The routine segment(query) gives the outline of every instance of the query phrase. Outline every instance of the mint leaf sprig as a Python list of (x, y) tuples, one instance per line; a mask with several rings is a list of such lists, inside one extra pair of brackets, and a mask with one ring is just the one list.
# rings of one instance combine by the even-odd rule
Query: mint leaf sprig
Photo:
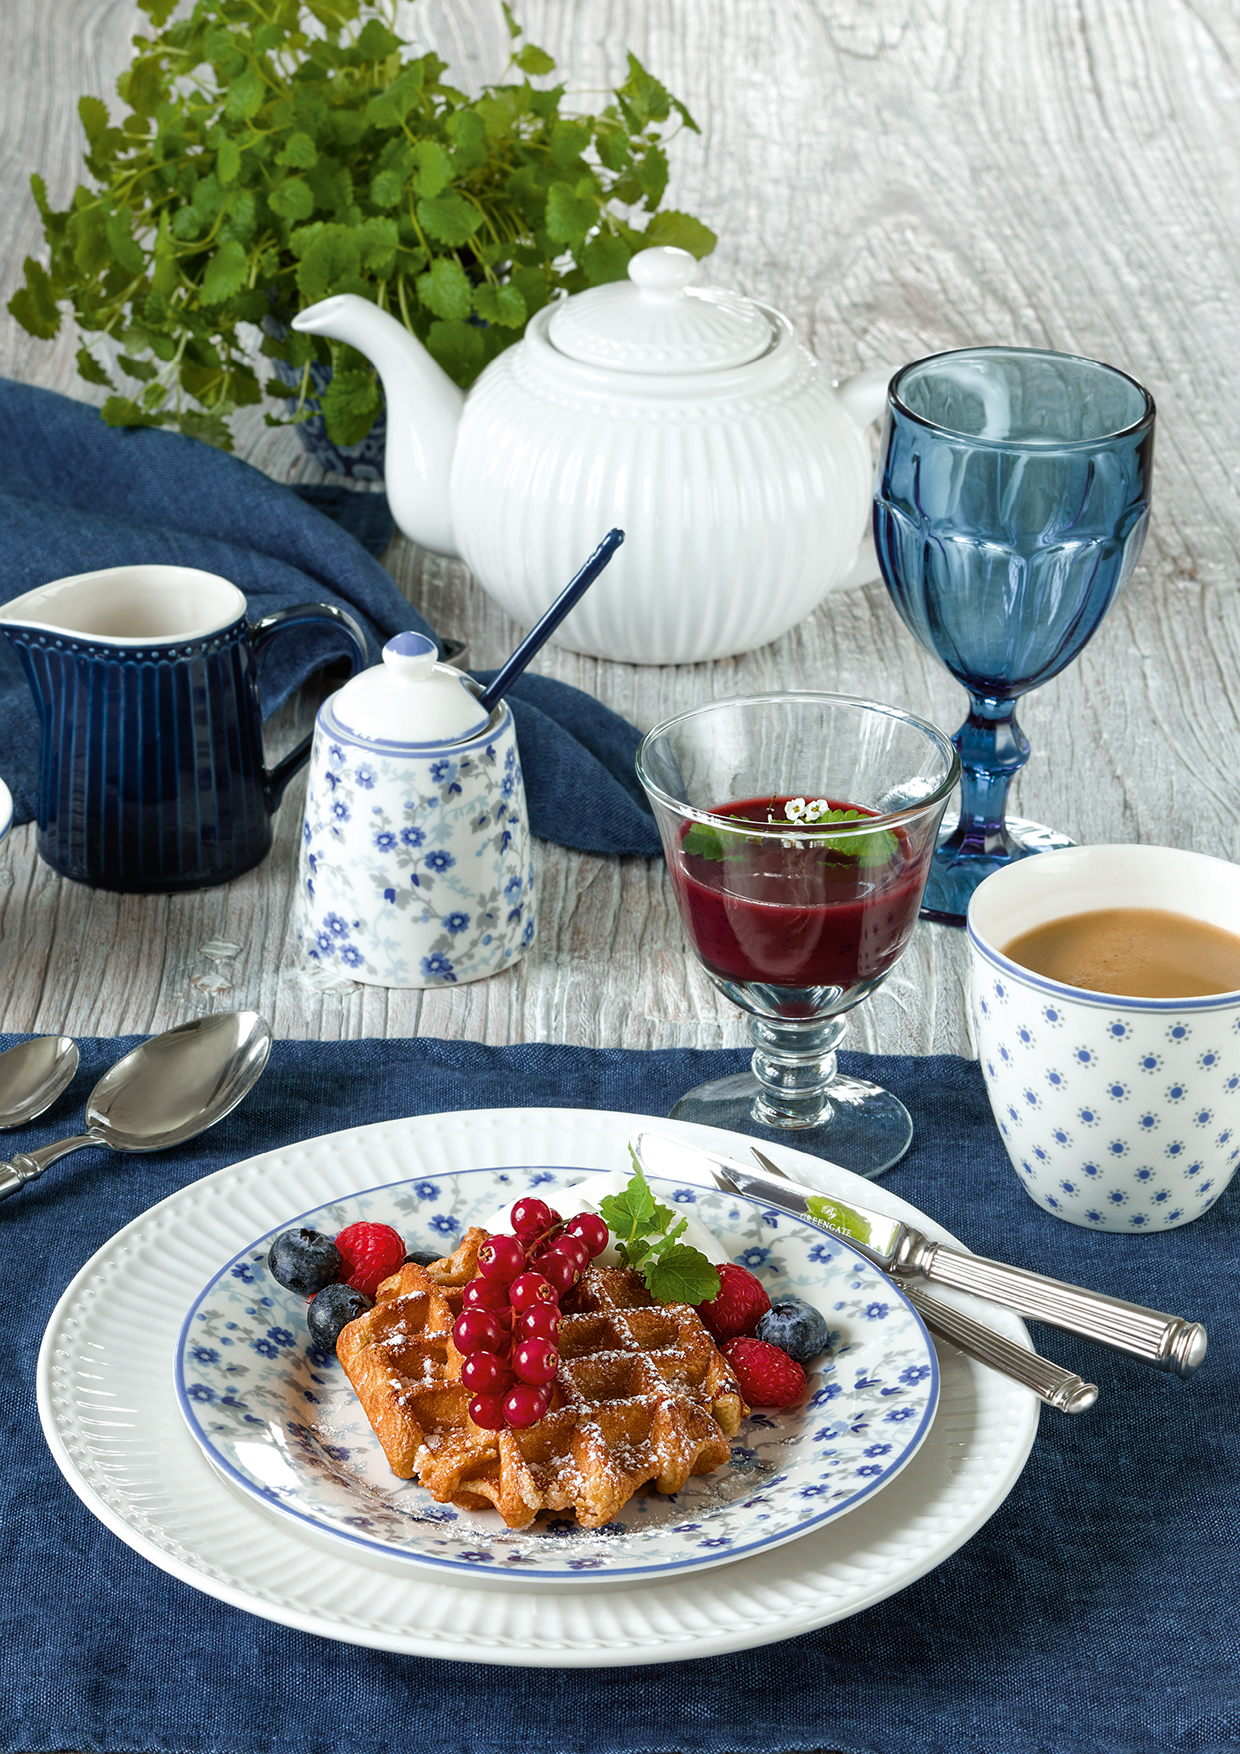
[[(809, 811), (795, 812), (793, 807), (804, 800), (790, 800), (785, 815), (777, 815), (774, 799), (766, 819), (772, 828), (788, 831), (782, 844), (857, 862), (863, 870), (888, 865), (896, 856), (900, 846), (895, 832), (881, 829), (859, 835), (851, 831), (833, 834), (822, 825), (858, 823), (873, 819), (856, 808), (830, 808), (821, 800)], [(681, 842), (683, 853), (723, 863), (750, 859), (767, 844), (761, 834), (737, 832), (694, 821)], [(724, 819), (742, 824), (751, 820), (731, 814)]]
[(688, 1226), (684, 1216), (677, 1221), (671, 1209), (659, 1203), (648, 1185), (634, 1152), (629, 1148), (635, 1171), (628, 1185), (620, 1194), (606, 1196), (599, 1202), (599, 1212), (615, 1240), (622, 1265), (640, 1273), (652, 1297), (661, 1303), (678, 1302), (694, 1305), (717, 1297), (721, 1285), (717, 1269), (696, 1249), (678, 1240)]

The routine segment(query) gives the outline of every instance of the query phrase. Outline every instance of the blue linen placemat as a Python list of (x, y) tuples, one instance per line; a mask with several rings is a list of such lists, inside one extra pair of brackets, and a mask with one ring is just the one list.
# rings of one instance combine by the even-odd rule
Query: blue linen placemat
[[(290, 603), (327, 601), (360, 619), (374, 662), (386, 638), (407, 628), (435, 635), (373, 555), (393, 529), (383, 498), (330, 487), (296, 493), (231, 455), (174, 432), (106, 427), (94, 408), (54, 393), (0, 378), (0, 428), (10, 434), (0, 486), (0, 603), (60, 577), (121, 565), (158, 563), (198, 568), (228, 578), (246, 595), (251, 621)], [(522, 759), (531, 828), (536, 835), (587, 853), (656, 855), (659, 836), (632, 769), (640, 733), (623, 719), (573, 687), (526, 673), (509, 692)], [(16, 822), (36, 816), (38, 725), (28, 686), (7, 640), (0, 636), (0, 774), (13, 792)], [(274, 644), (262, 665), (259, 693), (267, 716), (319, 667), (341, 654), (337, 636), (312, 630)], [(569, 580), (547, 581), (548, 604)]]
[[(1218, 1754), (1237, 1745), (1238, 1704), (1236, 1304), (1240, 1206), (1232, 1193), (1196, 1222), (1168, 1234), (1125, 1237), (1087, 1232), (1050, 1219), (1024, 1196), (1001, 1148), (977, 1065), (957, 1059), (841, 1057), (847, 1070), (885, 1082), (910, 1106), (917, 1128), (913, 1149), (884, 1184), (933, 1213), (975, 1249), (1206, 1322), (1211, 1354), (1187, 1385), (1044, 1328), (1033, 1330), (1054, 1358), (1100, 1383), (1099, 1404), (1079, 1420), (1046, 1413), (1029, 1463), (1006, 1503), (955, 1556), (899, 1594), (844, 1622), (772, 1647), (686, 1663), (605, 1670), (504, 1669), (378, 1653), (288, 1630), (215, 1601), (150, 1566), (96, 1521), (64, 1483), (44, 1446), (35, 1412), (34, 1371), (41, 1333), (63, 1287), (108, 1236), (155, 1201), (217, 1167), (322, 1132), (410, 1114), (521, 1103), (662, 1113), (686, 1087), (744, 1065), (741, 1051), (601, 1051), (535, 1044), (495, 1050), (465, 1043), (369, 1040), (334, 1044), (279, 1042), (257, 1090), (209, 1136), (177, 1152), (125, 1159), (71, 1158), (1, 1208), (8, 1368), (0, 1379), (0, 1734), (7, 1751), (178, 1751), (182, 1754), (514, 1754), (772, 1754), (822, 1748), (881, 1754)], [(17, 1149), (64, 1135), (99, 1071), (134, 1042), (85, 1042), (80, 1077), (50, 1117), (9, 1138)]]

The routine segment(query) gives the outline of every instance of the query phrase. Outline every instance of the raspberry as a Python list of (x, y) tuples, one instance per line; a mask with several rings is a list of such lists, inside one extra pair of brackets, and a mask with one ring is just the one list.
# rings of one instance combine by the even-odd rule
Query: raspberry
[(725, 1263), (718, 1268), (721, 1289), (715, 1298), (697, 1305), (697, 1314), (720, 1346), (739, 1335), (752, 1335), (760, 1319), (771, 1308), (769, 1296), (759, 1281), (744, 1267), (734, 1263)]
[(343, 1258), (342, 1281), (373, 1300), (380, 1282), (398, 1272), (405, 1261), (406, 1244), (391, 1226), (360, 1221), (348, 1227), (335, 1238), (336, 1246)]
[(753, 1406), (775, 1408), (788, 1406), (799, 1397), (805, 1386), (805, 1370), (777, 1346), (753, 1338), (737, 1337), (723, 1347), (723, 1355), (732, 1368), (744, 1399)]

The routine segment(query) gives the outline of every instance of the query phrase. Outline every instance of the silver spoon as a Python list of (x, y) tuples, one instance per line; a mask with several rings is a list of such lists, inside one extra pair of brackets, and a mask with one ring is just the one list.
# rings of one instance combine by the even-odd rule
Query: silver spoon
[(14, 1193), (64, 1155), (87, 1146), (105, 1146), (115, 1151), (146, 1152), (176, 1147), (220, 1121), (244, 1098), (264, 1069), (272, 1046), (268, 1022), (251, 1010), (216, 1013), (185, 1023), (140, 1045), (106, 1072), (93, 1089), (86, 1107), (87, 1131), (0, 1163), (0, 1200)]
[(23, 1125), (45, 1111), (70, 1084), (78, 1068), (79, 1048), (72, 1038), (62, 1035), (37, 1037), (0, 1052), (0, 1130), (10, 1130)]

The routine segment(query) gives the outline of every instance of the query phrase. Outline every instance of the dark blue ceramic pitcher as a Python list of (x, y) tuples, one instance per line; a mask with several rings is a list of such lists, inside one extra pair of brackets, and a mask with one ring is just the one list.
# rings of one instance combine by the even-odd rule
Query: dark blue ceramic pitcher
[(354, 619), (335, 607), (314, 602), (282, 609), (250, 624), (243, 593), (220, 576), (175, 566), (132, 566), (57, 580), (0, 606), (0, 629), (15, 648), (35, 698), (41, 727), (37, 815), (38, 851), (50, 866), (71, 879), (99, 888), (132, 893), (177, 892), (225, 883), (259, 863), (272, 845), (271, 817), (288, 782), (309, 756), (310, 736), (270, 770), (264, 764), (257, 675), (262, 653), (276, 635), (310, 624), (338, 629), (355, 673), (368, 664), (364, 638)]

